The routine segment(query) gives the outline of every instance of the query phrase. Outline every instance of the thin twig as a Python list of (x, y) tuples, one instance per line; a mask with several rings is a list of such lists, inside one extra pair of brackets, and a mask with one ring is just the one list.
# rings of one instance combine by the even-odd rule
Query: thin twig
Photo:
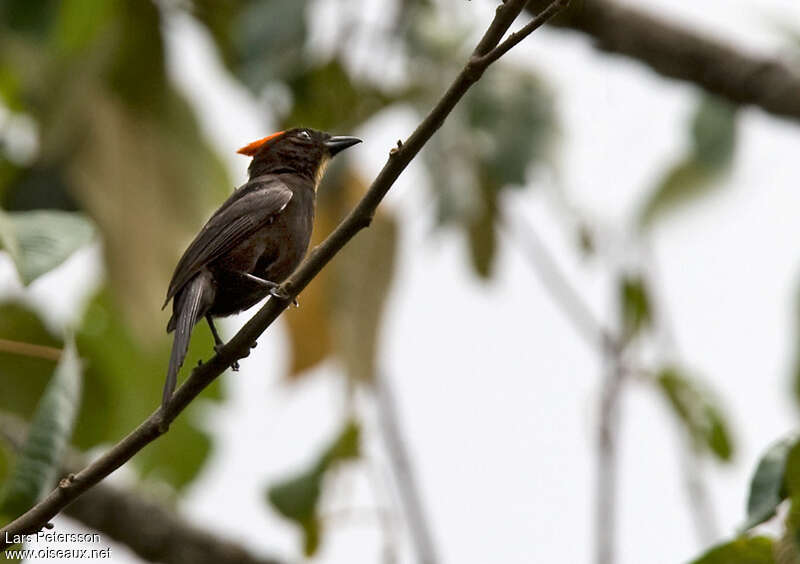
[(686, 493), (686, 498), (692, 518), (698, 543), (701, 547), (707, 547), (718, 538), (718, 527), (716, 517), (700, 465), (702, 461), (689, 441), (684, 440), (680, 448), (681, 465)]
[[(177, 390), (164, 410), (158, 409), (127, 436), (79, 473), (52, 492), (27, 512), (0, 530), (0, 547), (8, 548), (7, 535), (30, 533), (38, 531), (71, 502), (125, 463), (148, 444), (167, 431), (170, 423), (212, 382), (234, 362), (247, 356), (253, 343), (336, 254), (360, 231), (369, 225), (377, 207), (400, 175), (438, 129), (459, 101), (490, 64), (491, 60), (482, 62), (473, 56), (431, 111), (402, 145), (391, 151), (388, 160), (360, 202), (321, 245), (312, 250), (304, 262), (279, 288), (288, 299), (270, 299), (238, 333), (207, 363), (194, 369), (185, 383)], [(476, 55), (484, 55), (494, 49), (508, 28), (524, 7), (528, 0), (508, 0), (497, 9), (495, 18), (480, 43)], [(555, 5), (564, 6), (564, 0), (556, 0)]]
[(378, 404), (381, 429), (392, 464), (393, 472), (397, 485), (418, 560), (422, 564), (434, 564), (438, 562), (435, 546), (414, 474), (410, 456), (400, 428), (395, 398), (388, 377), (380, 372), (375, 379), (374, 390)]
[(528, 35), (540, 27), (569, 4), (567, 0), (562, 0), (551, 3), (542, 11), (535, 15), (533, 19), (519, 30), (509, 35), (507, 39), (489, 52), (481, 57), (484, 63), (488, 65), (497, 60), (522, 41)]
[(13, 354), (55, 361), (60, 359), (62, 352), (59, 348), (43, 345), (5, 339), (0, 339), (0, 352)]
[(601, 324), (558, 266), (554, 259), (532, 227), (519, 219), (515, 218), (507, 222), (501, 222), (500, 227), (504, 229), (510, 239), (521, 249), (532, 266), (544, 288), (559, 307), (578, 333), (590, 347), (597, 348), (602, 351), (609, 346), (615, 347), (611, 332)]
[(620, 353), (609, 349), (606, 356), (607, 362), (601, 395), (597, 442), (597, 469), (595, 531), (596, 564), (612, 564), (615, 560), (617, 510), (618, 464), (617, 444), (619, 425), (619, 401), (625, 377), (625, 371), (620, 359)]

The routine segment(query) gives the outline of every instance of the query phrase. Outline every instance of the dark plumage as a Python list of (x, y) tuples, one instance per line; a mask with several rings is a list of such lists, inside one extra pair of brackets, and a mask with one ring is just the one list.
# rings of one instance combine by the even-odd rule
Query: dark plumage
[(299, 264), (307, 251), (313, 227), (316, 190), (330, 158), (340, 151), (361, 141), (353, 137), (337, 137), (309, 129), (294, 129), (275, 134), (245, 146), (238, 152), (254, 157), (248, 169), (250, 180), (235, 191), (211, 217), (186, 250), (178, 263), (168, 289), (165, 306), (173, 299), (173, 312), (166, 329), (175, 334), (162, 401), (165, 407), (176, 386), (177, 374), (185, 359), (192, 328), (204, 316), (212, 329), (216, 348), (222, 345), (211, 318), (231, 315), (251, 307), (271, 293)]

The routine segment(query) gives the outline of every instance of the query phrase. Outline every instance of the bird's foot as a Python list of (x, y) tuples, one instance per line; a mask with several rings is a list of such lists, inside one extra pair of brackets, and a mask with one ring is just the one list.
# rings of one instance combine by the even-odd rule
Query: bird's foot
[[(239, 361), (234, 361), (230, 364), (230, 368), (234, 371), (239, 371), (240, 366), (238, 362)], [(220, 343), (215, 345), (214, 348), (215, 353), (219, 354), (219, 353), (222, 349), (224, 345), (224, 344)]]

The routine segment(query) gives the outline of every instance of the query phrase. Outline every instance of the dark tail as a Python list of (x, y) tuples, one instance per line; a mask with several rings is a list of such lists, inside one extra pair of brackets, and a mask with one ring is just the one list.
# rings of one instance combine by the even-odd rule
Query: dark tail
[(174, 328), (175, 333), (162, 400), (162, 411), (164, 411), (176, 387), (178, 372), (183, 364), (189, 345), (192, 330), (197, 321), (205, 315), (213, 300), (212, 294), (213, 290), (208, 277), (204, 273), (200, 273), (187, 283), (176, 297), (174, 310), (168, 326), (168, 331)]

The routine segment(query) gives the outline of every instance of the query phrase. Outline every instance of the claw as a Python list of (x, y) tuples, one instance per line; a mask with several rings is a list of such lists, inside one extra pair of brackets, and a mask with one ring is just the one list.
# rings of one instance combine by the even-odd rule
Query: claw
[(278, 299), (282, 300), (286, 300), (290, 299), (289, 294), (282, 290), (279, 286), (275, 286), (269, 290), (270, 295)]
[[(230, 368), (234, 371), (239, 371), (240, 366), (239, 365), (238, 361), (235, 361), (231, 363)], [(213, 347), (215, 348), (214, 349), (215, 353), (219, 354), (219, 353), (222, 349), (224, 345), (222, 344), (218, 344)]]

